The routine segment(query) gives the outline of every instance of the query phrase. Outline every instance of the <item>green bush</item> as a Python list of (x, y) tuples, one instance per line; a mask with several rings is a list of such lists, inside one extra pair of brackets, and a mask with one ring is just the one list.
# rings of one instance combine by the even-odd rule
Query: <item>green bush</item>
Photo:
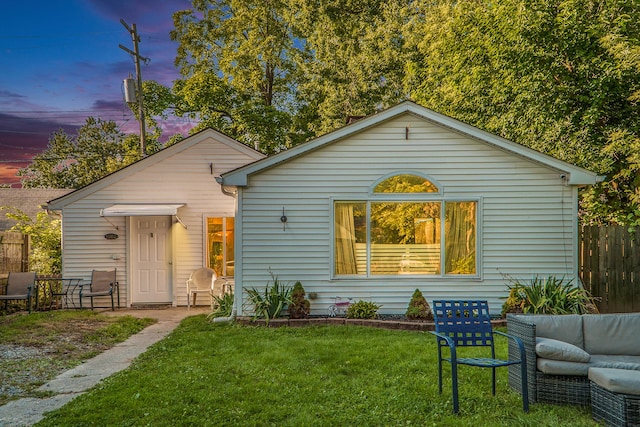
[(35, 219), (30, 218), (28, 215), (18, 209), (4, 206), (0, 207), (0, 211), (7, 209), (6, 217), (17, 222), (10, 230), (29, 235), (30, 239), (29, 270), (37, 272), (40, 275), (54, 276), (61, 274), (61, 261), (62, 257), (61, 246), (61, 220), (49, 215), (45, 212), (37, 212)]
[(510, 279), (512, 285), (507, 285), (509, 289), (509, 294), (502, 308), (503, 317), (508, 313), (547, 314), (577, 314), (594, 313), (598, 311), (595, 303), (596, 299), (584, 288), (572, 284), (572, 280), (550, 276), (545, 279), (536, 276), (528, 283), (522, 283), (516, 280)]
[(419, 289), (416, 289), (413, 294), (411, 299), (407, 310), (405, 314), (406, 318), (410, 320), (433, 320), (434, 318), (433, 313), (427, 301)]
[(289, 317), (293, 319), (300, 319), (308, 317), (310, 314), (310, 302), (305, 297), (305, 291), (301, 283), (302, 282), (297, 281), (294, 285), (291, 296), (291, 302), (288, 309)]
[(253, 304), (254, 314), (254, 319), (261, 318), (266, 319), (267, 323), (271, 319), (279, 317), (282, 312), (291, 302), (292, 288), (282, 284), (274, 274), (270, 271), (273, 282), (272, 286), (267, 285), (263, 293), (253, 288), (247, 290), (249, 301)]
[(224, 295), (220, 296), (213, 295), (212, 311), (207, 317), (211, 319), (221, 317), (229, 317), (233, 314), (234, 297), (234, 293), (225, 293)]
[(377, 318), (378, 314), (377, 312), (381, 305), (378, 305), (372, 302), (364, 301), (360, 300), (350, 305), (347, 310), (346, 317), (352, 319), (373, 319)]

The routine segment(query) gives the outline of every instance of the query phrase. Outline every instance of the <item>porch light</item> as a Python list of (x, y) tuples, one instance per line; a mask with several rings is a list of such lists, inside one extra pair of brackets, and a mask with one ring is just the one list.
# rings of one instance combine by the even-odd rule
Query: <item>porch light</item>
[(287, 216), (285, 214), (285, 208), (283, 207), (282, 211), (282, 215), (280, 218), (280, 220), (283, 226), (283, 231), (286, 231), (286, 224), (288, 220)]

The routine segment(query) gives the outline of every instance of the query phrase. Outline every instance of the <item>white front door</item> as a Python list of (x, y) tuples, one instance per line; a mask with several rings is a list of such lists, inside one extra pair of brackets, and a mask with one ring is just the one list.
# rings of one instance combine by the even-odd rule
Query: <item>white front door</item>
[(171, 249), (170, 234), (172, 221), (170, 216), (136, 216), (131, 218), (132, 231), (131, 235), (132, 283), (132, 303), (172, 303), (171, 280)]

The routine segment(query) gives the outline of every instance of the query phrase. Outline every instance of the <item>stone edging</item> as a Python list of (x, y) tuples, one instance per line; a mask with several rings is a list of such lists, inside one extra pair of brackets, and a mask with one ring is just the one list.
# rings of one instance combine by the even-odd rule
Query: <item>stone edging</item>
[[(337, 317), (333, 318), (317, 317), (302, 319), (295, 319), (281, 318), (271, 319), (268, 323), (262, 319), (255, 320), (250, 317), (237, 317), (236, 322), (241, 325), (277, 327), (299, 327), (321, 325), (349, 325), (373, 327), (396, 330), (427, 331), (434, 331), (435, 327), (433, 322), (420, 322), (388, 320), (349, 319)], [(506, 319), (492, 320), (492, 327), (506, 327)]]

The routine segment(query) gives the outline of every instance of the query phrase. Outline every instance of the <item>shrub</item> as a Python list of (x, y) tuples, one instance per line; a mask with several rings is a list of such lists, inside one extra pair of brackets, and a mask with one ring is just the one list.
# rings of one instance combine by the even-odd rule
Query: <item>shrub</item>
[(31, 249), (29, 256), (29, 271), (35, 271), (40, 275), (54, 276), (61, 273), (62, 260), (61, 243), (61, 220), (51, 216), (44, 212), (37, 212), (35, 219), (31, 219), (28, 215), (16, 208), (4, 207), (0, 207), (0, 211), (7, 209), (6, 217), (17, 222), (11, 229), (11, 231), (16, 231), (29, 236)]
[(503, 317), (508, 313), (549, 314), (577, 314), (594, 313), (598, 311), (595, 303), (596, 299), (584, 288), (572, 284), (572, 280), (567, 280), (563, 277), (559, 279), (553, 276), (543, 279), (536, 276), (528, 283), (524, 283), (511, 279), (512, 285), (507, 285), (509, 289), (509, 295), (503, 305), (502, 312)]
[(406, 318), (410, 320), (433, 320), (434, 318), (433, 313), (427, 301), (419, 289), (416, 289), (413, 294), (411, 299), (407, 310), (405, 314)]
[(230, 317), (233, 312), (234, 297), (234, 293), (225, 293), (224, 295), (220, 296), (213, 295), (212, 311), (207, 317), (211, 319), (221, 317)]
[(291, 302), (289, 305), (289, 317), (293, 319), (300, 319), (308, 317), (310, 313), (310, 302), (305, 297), (305, 291), (301, 283), (302, 282), (297, 281), (294, 285), (291, 295)]
[(274, 282), (270, 287), (268, 283), (263, 294), (254, 288), (247, 290), (249, 301), (253, 304), (254, 312), (254, 319), (261, 318), (266, 319), (267, 323), (271, 319), (278, 317), (281, 313), (291, 302), (291, 295), (292, 289), (280, 283), (277, 277), (270, 270), (270, 274)]
[(378, 305), (372, 302), (364, 301), (357, 301), (349, 306), (347, 310), (346, 317), (352, 319), (374, 319), (378, 316), (377, 312), (381, 305)]

